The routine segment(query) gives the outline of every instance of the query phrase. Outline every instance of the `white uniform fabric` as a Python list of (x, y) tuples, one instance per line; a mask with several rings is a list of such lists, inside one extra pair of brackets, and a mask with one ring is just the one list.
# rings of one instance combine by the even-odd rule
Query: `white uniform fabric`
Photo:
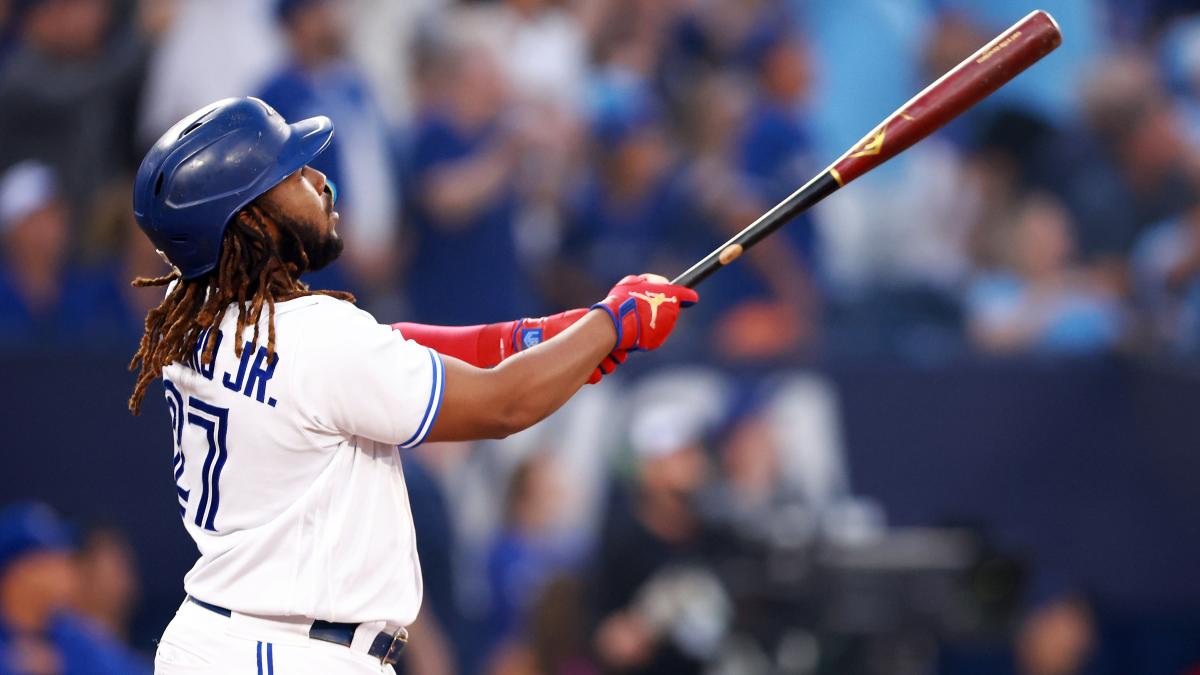
[(242, 614), (269, 617), (296, 617), (346, 623), (381, 622), (407, 626), (416, 618), (422, 595), (422, 581), (399, 447), (419, 445), (432, 427), (441, 403), (444, 375), (441, 357), (346, 302), (323, 296), (308, 296), (276, 305), (276, 360), (267, 359), (267, 311), (263, 311), (258, 348), (249, 349), (252, 327), (240, 337), (246, 348), (240, 358), (235, 353), (236, 309), (231, 307), (220, 327), (216, 359), (211, 368), (199, 364), (199, 350), (189, 364), (173, 364), (164, 369), (164, 383), (175, 448), (174, 467), (181, 516), (201, 555), (185, 578), (188, 595)]
[(357, 631), (351, 647), (309, 639), (307, 635), (308, 622), (267, 620), (235, 614), (227, 618), (185, 600), (159, 642), (155, 660), (155, 675), (227, 675), (231, 674), (286, 675), (393, 675), (392, 667), (381, 665), (380, 660), (365, 653), (378, 628), (379, 624), (370, 624)]

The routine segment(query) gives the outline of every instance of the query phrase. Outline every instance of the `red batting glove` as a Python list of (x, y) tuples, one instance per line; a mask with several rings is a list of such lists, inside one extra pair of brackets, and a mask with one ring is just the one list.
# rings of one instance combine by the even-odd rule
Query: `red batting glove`
[(603, 309), (613, 321), (617, 336), (614, 352), (621, 350), (652, 350), (662, 345), (673, 329), (681, 309), (690, 306), (698, 301), (698, 294), (690, 288), (670, 284), (665, 278), (655, 275), (626, 276), (612, 289), (604, 300), (593, 305), (590, 309)]
[(608, 355), (594, 371), (586, 383), (591, 384), (598, 384), (604, 376), (610, 374), (628, 358), (628, 351), (623, 349), (617, 349)]

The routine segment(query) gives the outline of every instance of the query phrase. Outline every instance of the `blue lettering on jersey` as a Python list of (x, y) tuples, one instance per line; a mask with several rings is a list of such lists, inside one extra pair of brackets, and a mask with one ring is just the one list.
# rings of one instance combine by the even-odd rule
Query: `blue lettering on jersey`
[(225, 387), (233, 391), (241, 391), (244, 381), (246, 369), (250, 359), (252, 351), (252, 346), (250, 341), (245, 341), (239, 363), (236, 379), (231, 379), (230, 374), (225, 372), (222, 380)]
[[(224, 386), (232, 391), (241, 391), (245, 396), (256, 399), (259, 403), (265, 402), (272, 407), (276, 407), (277, 401), (274, 397), (268, 398), (266, 388), (268, 383), (272, 378), (280, 357), (277, 352), (273, 358), (269, 358), (267, 348), (261, 346), (255, 351), (251, 342), (245, 341), (236, 376), (231, 378), (230, 373), (225, 373), (222, 379)], [(251, 358), (253, 354), (253, 363), (251, 366)]]
[[(215, 368), (215, 357), (211, 363), (204, 364), (203, 352), (212, 328), (208, 328), (201, 332), (195, 345), (191, 356), (186, 365), (209, 380), (213, 379)], [(220, 345), (223, 335), (218, 329), (215, 339), (214, 354), (220, 349)]]
[[(279, 360), (278, 353), (271, 359), (265, 347), (260, 347), (257, 352), (254, 363), (249, 372), (244, 392), (246, 396), (253, 396), (259, 403), (263, 402), (266, 395), (266, 385), (272, 377)], [(272, 397), (267, 403), (274, 408), (277, 401)]]
[(182, 479), (185, 469), (185, 457), (182, 450), (182, 436), (184, 420), (184, 407), (183, 398), (177, 387), (169, 380), (164, 378), (163, 382), (166, 395), (166, 399), (172, 425), (173, 455), (173, 465), (178, 503), (181, 518), (185, 515), (187, 503), (191, 492), (182, 486)]

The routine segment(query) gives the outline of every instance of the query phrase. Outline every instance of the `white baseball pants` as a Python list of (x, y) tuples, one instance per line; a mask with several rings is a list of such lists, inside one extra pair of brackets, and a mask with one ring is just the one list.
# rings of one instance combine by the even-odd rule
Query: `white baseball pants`
[(379, 659), (366, 654), (369, 644), (384, 626), (380, 623), (363, 624), (356, 632), (353, 644), (349, 647), (308, 638), (311, 620), (288, 617), (256, 617), (235, 613), (229, 618), (186, 600), (166, 629), (159, 643), (155, 660), (155, 675), (380, 675), (395, 675), (392, 668), (381, 664)]

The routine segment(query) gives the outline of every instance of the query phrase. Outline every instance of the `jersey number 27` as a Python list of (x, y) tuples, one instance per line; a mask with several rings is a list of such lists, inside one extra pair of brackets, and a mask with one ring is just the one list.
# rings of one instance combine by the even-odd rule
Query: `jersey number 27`
[(202, 430), (207, 446), (201, 472), (201, 494), (193, 518), (195, 525), (207, 531), (216, 532), (216, 519), (220, 502), (220, 476), (228, 457), (227, 438), (229, 409), (212, 405), (194, 396), (189, 396), (185, 404), (184, 398), (172, 382), (164, 380), (167, 406), (171, 418), (174, 453), (173, 457), (174, 473), (181, 517), (186, 518), (192, 490), (185, 489), (182, 482), (185, 469), (187, 454), (183, 446), (183, 433), (185, 425), (194, 425)]

